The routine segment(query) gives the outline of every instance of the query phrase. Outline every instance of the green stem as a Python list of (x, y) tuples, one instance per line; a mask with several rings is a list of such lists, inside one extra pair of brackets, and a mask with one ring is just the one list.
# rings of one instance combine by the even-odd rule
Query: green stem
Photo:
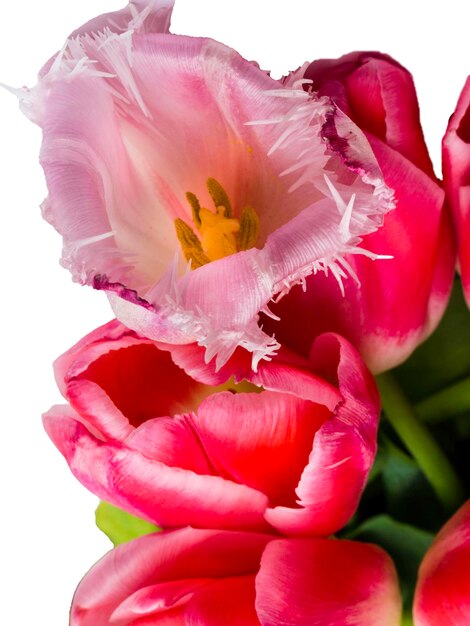
[(466, 378), (438, 392), (433, 394), (415, 405), (415, 411), (420, 418), (425, 421), (431, 423), (438, 423), (463, 414), (470, 410), (470, 378)]
[(445, 455), (424, 424), (420, 422), (411, 405), (391, 373), (385, 373), (377, 377), (377, 381), (381, 395), (384, 413), (402, 441), (414, 458), (432, 486), (443, 506), (448, 510), (454, 511), (464, 498), (464, 491), (459, 479), (452, 466)]

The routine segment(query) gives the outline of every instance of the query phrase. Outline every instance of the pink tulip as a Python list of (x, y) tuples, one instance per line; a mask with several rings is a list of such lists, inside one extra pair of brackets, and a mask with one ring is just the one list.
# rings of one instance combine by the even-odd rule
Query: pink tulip
[(148, 535), (114, 549), (92, 568), (76, 590), (71, 612), (71, 626), (193, 626), (341, 626), (399, 626), (401, 609), (396, 573), (390, 558), (378, 547), (366, 543), (321, 539), (277, 539), (261, 534), (186, 528), (178, 530)]
[(100, 498), (163, 527), (196, 527), (277, 531), (290, 535), (327, 535), (340, 529), (355, 511), (375, 455), (379, 405), (375, 383), (353, 348), (341, 337), (329, 334), (317, 338), (308, 362), (283, 351), (271, 362), (262, 362), (257, 373), (251, 371), (251, 356), (241, 348), (217, 376), (221, 379), (234, 375), (237, 380), (247, 377), (251, 382), (239, 386), (230, 381), (218, 389), (195, 381), (172, 361), (170, 348), (179, 362), (200, 359), (201, 348), (194, 346), (159, 346), (114, 321), (93, 332), (57, 361), (56, 370), (59, 386), (70, 405), (53, 407), (44, 417), (45, 428), (77, 478)]
[[(393, 259), (374, 264), (358, 256), (347, 258), (360, 282), (346, 281), (344, 298), (335, 281), (323, 275), (309, 276), (305, 293), (297, 287), (274, 310), (282, 318), (275, 335), (281, 342), (302, 353), (314, 337), (323, 332), (334, 331), (346, 337), (358, 348), (369, 367), (377, 373), (401, 363), (435, 328), (443, 315), (451, 289), (455, 263), (455, 254), (450, 222), (444, 203), (444, 193), (434, 174), (419, 121), (419, 109), (411, 74), (389, 57), (375, 52), (356, 52), (337, 59), (315, 61), (297, 72), (293, 78), (308, 77), (321, 96), (329, 96), (363, 131), (383, 172), (386, 183), (395, 190), (396, 209), (385, 217), (384, 227), (364, 238), (364, 246), (369, 250), (392, 255)], [(297, 321), (301, 314), (302, 324)]]
[(37, 86), (19, 93), (23, 111), (44, 130), (41, 157), (49, 192), (43, 215), (59, 230), (64, 240), (62, 264), (71, 270), (75, 280), (107, 291), (117, 317), (129, 327), (154, 340), (178, 344), (198, 342), (219, 368), (239, 345), (253, 353), (253, 366), (274, 353), (280, 345), (259, 326), (259, 315), (275, 296), (282, 296), (312, 273), (330, 273), (340, 284), (350, 271), (344, 256), (356, 253), (370, 259), (387, 250), (377, 247), (373, 253), (360, 246), (361, 238), (381, 226), (384, 214), (395, 205), (363, 133), (327, 99), (305, 90), (302, 81), (288, 86), (279, 83), (231, 49), (212, 40), (171, 35), (167, 32), (173, 0), (131, 3), (126, 10), (95, 19), (74, 33), (59, 54), (42, 69)]
[(466, 82), (458, 101), (456, 109), (450, 119), (446, 133), (443, 140), (443, 167), (444, 185), (453, 216), (457, 234), (459, 263), (464, 293), (468, 306), (470, 306), (470, 248), (468, 241), (470, 230), (470, 77)]
[(467, 501), (439, 532), (424, 558), (420, 568), (413, 610), (414, 626), (468, 626), (470, 622), (470, 501)]

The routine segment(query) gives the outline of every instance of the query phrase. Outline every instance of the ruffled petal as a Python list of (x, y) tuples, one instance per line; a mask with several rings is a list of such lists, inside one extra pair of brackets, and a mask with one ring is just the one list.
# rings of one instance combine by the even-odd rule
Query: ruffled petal
[[(160, 586), (162, 604), (166, 603), (171, 610), (171, 604), (180, 600), (177, 590), (197, 588), (196, 581), (238, 576), (242, 577), (257, 571), (262, 552), (269, 538), (263, 535), (201, 530), (187, 528), (179, 530), (148, 535), (118, 547), (110, 552), (93, 567), (80, 584), (74, 596), (71, 613), (71, 626), (103, 626), (110, 623), (119, 623), (119, 612), (123, 614), (126, 608), (125, 601), (134, 595), (134, 602), (128, 600), (129, 604), (143, 608), (143, 603), (149, 600), (150, 592), (141, 591), (156, 585)], [(116, 620), (110, 622), (110, 618), (116, 610)], [(149, 621), (150, 624), (166, 622)], [(175, 584), (171, 595), (172, 580)], [(167, 621), (172, 625), (179, 621)]]
[(414, 626), (440, 626), (444, 624), (455, 626), (466, 626), (470, 622), (470, 502), (468, 500), (439, 532), (424, 558), (420, 567), (413, 608)]
[[(63, 263), (71, 269), (76, 280), (110, 290), (115, 312), (125, 324), (155, 340), (182, 343), (197, 342), (205, 347), (208, 361), (217, 354), (216, 366), (221, 367), (238, 345), (253, 353), (253, 365), (272, 354), (279, 345), (259, 328), (258, 317), (275, 294), (283, 294), (311, 273), (331, 271), (340, 282), (346, 275), (342, 262), (346, 253), (366, 253), (358, 247), (362, 236), (379, 228), (384, 214), (393, 207), (390, 190), (384, 185), (381, 172), (362, 132), (326, 99), (319, 99), (299, 86), (284, 87), (229, 49), (216, 42), (149, 32), (142, 14), (124, 33), (119, 24), (112, 30), (97, 31), (92, 24), (74, 36), (42, 75), (36, 88), (25, 91), (21, 103), (26, 113), (44, 129), (41, 158), (50, 192), (44, 213), (64, 236)], [(175, 218), (191, 223), (191, 211), (184, 194), (194, 192), (205, 206), (211, 206), (205, 183), (211, 176), (221, 181), (232, 200), (236, 217), (249, 205), (261, 219), (256, 248), (208, 263), (187, 275), (174, 226)], [(147, 6), (150, 17), (158, 6), (163, 13), (172, 10), (157, 3)], [(175, 253), (180, 253), (175, 272), (171, 266)], [(211, 286), (219, 284), (217, 298)]]
[(355, 542), (319, 539), (304, 540), (276, 540), (269, 543), (263, 554), (260, 570), (256, 578), (256, 608), (262, 626), (400, 626), (401, 604), (397, 576), (391, 559), (377, 546)]
[(43, 420), (47, 433), (66, 460), (75, 476), (91, 491), (102, 499), (160, 526), (167, 527), (183, 526), (190, 524), (196, 527), (267, 529), (263, 514), (267, 505), (267, 497), (254, 489), (225, 480), (221, 477), (197, 474), (193, 471), (168, 466), (161, 462), (147, 458), (139, 452), (128, 448), (118, 442), (110, 443), (101, 441), (94, 436), (70, 414), (70, 408), (64, 407), (62, 415), (59, 408), (44, 415)]
[(315, 435), (312, 451), (296, 490), (299, 508), (276, 507), (267, 511), (265, 516), (268, 522), (283, 533), (291, 535), (328, 535), (337, 531), (350, 519), (357, 506), (375, 457), (380, 404), (378, 393), (373, 378), (363, 364), (355, 349), (343, 339), (334, 335), (322, 335), (313, 345), (311, 359), (315, 368), (329, 380), (337, 380), (343, 400), (330, 419), (326, 420)]
[(170, 20), (174, 4), (174, 0), (131, 0), (128, 6), (122, 10), (104, 14), (94, 18), (76, 30), (70, 35), (70, 39), (89, 34), (91, 34), (109, 29), (111, 33), (121, 34), (131, 30), (138, 32), (157, 33), (164, 33), (169, 32)]

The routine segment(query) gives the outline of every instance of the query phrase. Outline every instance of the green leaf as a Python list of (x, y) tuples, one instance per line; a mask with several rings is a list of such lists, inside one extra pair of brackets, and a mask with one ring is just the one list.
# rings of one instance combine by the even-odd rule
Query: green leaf
[(433, 539), (434, 535), (416, 527), (399, 522), (387, 515), (379, 515), (366, 521), (359, 527), (349, 534), (347, 538), (376, 544), (380, 546), (393, 558), (398, 572), (405, 609), (411, 609), (414, 590), (416, 585), (418, 570), (420, 564)]
[(412, 402), (418, 402), (458, 381), (470, 376), (470, 351), (468, 347), (470, 343), (470, 313), (464, 300), (460, 279), (456, 277), (452, 295), (445, 314), (439, 326), (429, 339), (418, 348), (405, 363), (394, 370), (394, 374), (399, 381), (401, 386)]
[(108, 536), (112, 543), (116, 546), (146, 534), (158, 531), (160, 529), (148, 522), (130, 514), (106, 502), (101, 501), (97, 508), (95, 513), (96, 523), (99, 529)]
[(394, 518), (402, 522), (414, 524), (432, 531), (437, 530), (445, 520), (445, 514), (430, 484), (414, 459), (394, 445), (391, 441), (383, 436), (383, 443), (386, 454), (386, 459), (384, 463), (381, 476), (383, 483), (387, 511)]

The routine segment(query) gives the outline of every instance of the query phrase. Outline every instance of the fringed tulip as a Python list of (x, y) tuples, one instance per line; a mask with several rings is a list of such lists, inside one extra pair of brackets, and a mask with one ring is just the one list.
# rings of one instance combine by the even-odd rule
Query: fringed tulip
[(340, 529), (354, 513), (375, 456), (379, 406), (375, 384), (356, 352), (345, 340), (333, 334), (317, 338), (309, 361), (292, 357), (283, 350), (272, 362), (262, 362), (257, 373), (251, 371), (251, 357), (241, 348), (217, 376), (250, 380), (238, 385), (231, 380), (218, 389), (195, 381), (173, 362), (169, 350), (176, 350), (178, 362), (200, 356), (202, 349), (195, 346), (159, 346), (114, 321), (92, 333), (57, 361), (56, 370), (59, 385), (70, 406), (56, 406), (44, 416), (45, 429), (67, 461), (73, 473), (88, 488), (104, 500), (166, 528), (190, 525), (195, 527), (278, 531), (288, 535), (327, 535)]
[(396, 573), (390, 558), (376, 546), (357, 542), (320, 539), (277, 539), (261, 534), (184, 528), (179, 530), (149, 535), (120, 546), (106, 555), (85, 577), (76, 591), (71, 612), (71, 626), (197, 626), (399, 626), (401, 609)]
[(324, 274), (307, 277), (305, 292), (297, 287), (273, 310), (282, 318), (276, 329), (276, 337), (286, 345), (304, 354), (312, 338), (323, 332), (334, 331), (348, 338), (358, 348), (369, 367), (376, 372), (384, 371), (402, 362), (435, 328), (443, 315), (451, 289), (455, 263), (455, 252), (450, 221), (444, 202), (444, 192), (434, 174), (419, 121), (419, 108), (411, 75), (390, 57), (374, 52), (356, 52), (340, 58), (316, 61), (301, 68), (289, 79), (308, 78), (320, 96), (327, 96), (362, 129), (370, 144), (383, 173), (385, 182), (395, 190), (396, 209), (386, 216), (383, 227), (364, 238), (364, 246), (369, 250), (391, 255), (392, 259), (374, 264), (359, 256), (346, 257), (359, 281), (345, 281), (343, 295), (334, 280)]
[(470, 500), (459, 509), (459, 510), (439, 532), (421, 564), (413, 608), (414, 626), (468, 626), (470, 622)]
[[(212, 40), (171, 35), (168, 29), (173, 0), (153, 0), (149, 2), (131, 2), (127, 10), (100, 17), (73, 33), (60, 52), (42, 69), (37, 86), (19, 91), (22, 110), (44, 130), (41, 157), (49, 192), (43, 214), (64, 237), (63, 265), (70, 269), (75, 280), (107, 291), (117, 317), (127, 326), (152, 339), (177, 344), (197, 343), (206, 348), (206, 360), (214, 358), (219, 369), (239, 345), (253, 353), (253, 367), (279, 349), (277, 341), (259, 326), (259, 312), (269, 313), (268, 304), (314, 273), (330, 273), (340, 285), (349, 272), (350, 255), (364, 255), (366, 269), (387, 246), (374, 246), (374, 253), (360, 245), (363, 236), (376, 230), (394, 203), (366, 139), (357, 126), (328, 99), (305, 89), (305, 80), (284, 86), (225, 46)], [(431, 183), (422, 185), (427, 198), (440, 196)], [(413, 172), (407, 183), (415, 189), (421, 175)], [(434, 233), (433, 212), (429, 228)], [(428, 290), (427, 278), (421, 287)]]
[(470, 78), (468, 78), (460, 95), (455, 112), (451, 116), (447, 130), (443, 140), (443, 168), (444, 186), (453, 215), (458, 243), (458, 257), (464, 294), (468, 306), (470, 306), (470, 248), (468, 241), (470, 234)]

